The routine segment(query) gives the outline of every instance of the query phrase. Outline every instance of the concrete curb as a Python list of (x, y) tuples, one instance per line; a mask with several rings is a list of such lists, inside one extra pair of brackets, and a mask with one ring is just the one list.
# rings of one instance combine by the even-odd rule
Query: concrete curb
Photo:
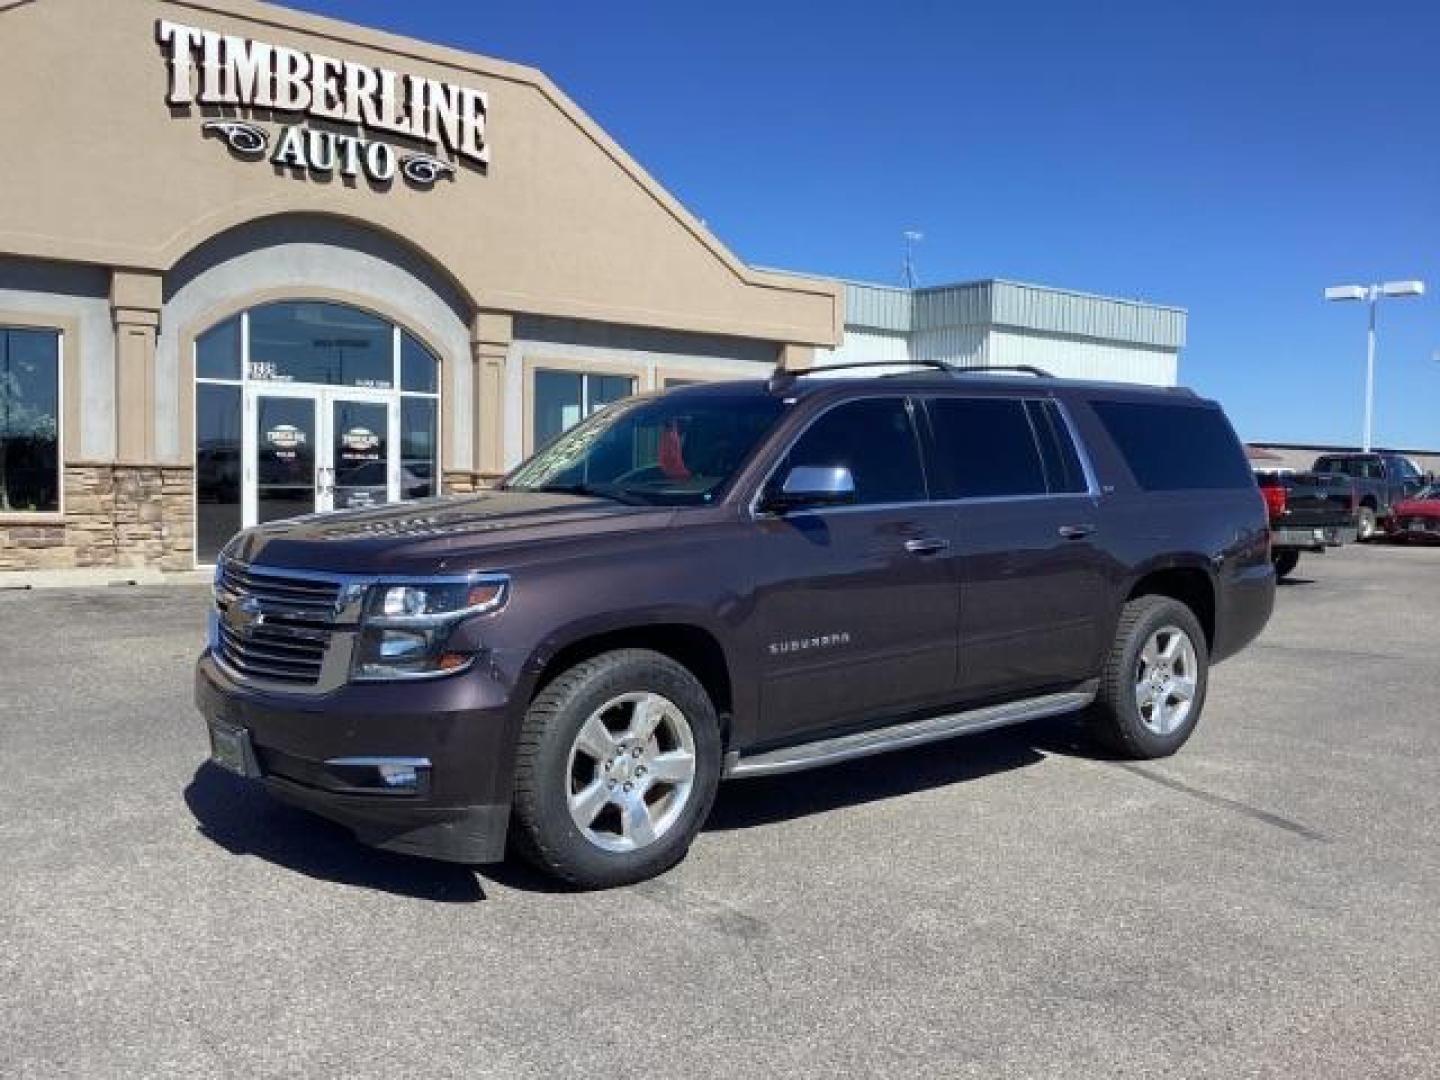
[(212, 576), (209, 570), (165, 572), (152, 568), (108, 568), (19, 571), (0, 572), (0, 592), (42, 589), (78, 589), (128, 586), (208, 583)]

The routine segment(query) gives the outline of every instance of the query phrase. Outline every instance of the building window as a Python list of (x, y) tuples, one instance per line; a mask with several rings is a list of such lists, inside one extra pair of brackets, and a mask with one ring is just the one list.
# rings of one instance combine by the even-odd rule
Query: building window
[(51, 513), (60, 511), (61, 469), (60, 440), (61, 363), (60, 334), (57, 330), (0, 328), (0, 513)]
[(534, 373), (533, 440), (536, 448), (541, 447), (603, 406), (635, 394), (637, 380), (632, 376), (560, 370), (540, 369)]
[(340, 304), (312, 301), (271, 303), (254, 309), (249, 313), (248, 362), (247, 376), (251, 381), (294, 382), (376, 389), (394, 388), (394, 325), (368, 312)]

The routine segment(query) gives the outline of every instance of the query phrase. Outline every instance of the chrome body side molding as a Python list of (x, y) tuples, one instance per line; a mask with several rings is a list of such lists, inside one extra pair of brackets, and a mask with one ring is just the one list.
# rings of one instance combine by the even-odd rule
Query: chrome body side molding
[(1097, 695), (1091, 690), (1057, 693), (974, 709), (963, 712), (909, 721), (747, 756), (734, 752), (727, 756), (724, 778), (730, 779), (776, 775), (829, 765), (857, 758), (915, 746), (956, 736), (1071, 712), (1089, 706)]

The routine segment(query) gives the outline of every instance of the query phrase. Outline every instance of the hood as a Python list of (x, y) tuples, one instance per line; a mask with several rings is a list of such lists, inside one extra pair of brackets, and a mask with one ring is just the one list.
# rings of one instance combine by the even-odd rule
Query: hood
[(497, 557), (514, 555), (514, 548), (543, 547), (609, 533), (664, 528), (674, 516), (673, 509), (626, 505), (604, 499), (575, 495), (501, 490), (423, 500), (368, 509), (311, 515), (259, 526), (242, 532), (225, 552), (231, 558), (275, 567), (349, 573), (433, 574), (494, 568)]

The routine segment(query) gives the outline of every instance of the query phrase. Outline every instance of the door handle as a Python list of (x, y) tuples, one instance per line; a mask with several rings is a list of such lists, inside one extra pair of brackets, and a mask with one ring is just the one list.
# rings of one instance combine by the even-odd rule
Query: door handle
[(1097, 527), (1093, 524), (1074, 524), (1059, 527), (1058, 532), (1062, 538), (1070, 540), (1082, 539), (1094, 533)]
[(941, 538), (916, 538), (905, 541), (904, 547), (907, 553), (922, 556), (937, 554), (949, 548), (949, 541)]

